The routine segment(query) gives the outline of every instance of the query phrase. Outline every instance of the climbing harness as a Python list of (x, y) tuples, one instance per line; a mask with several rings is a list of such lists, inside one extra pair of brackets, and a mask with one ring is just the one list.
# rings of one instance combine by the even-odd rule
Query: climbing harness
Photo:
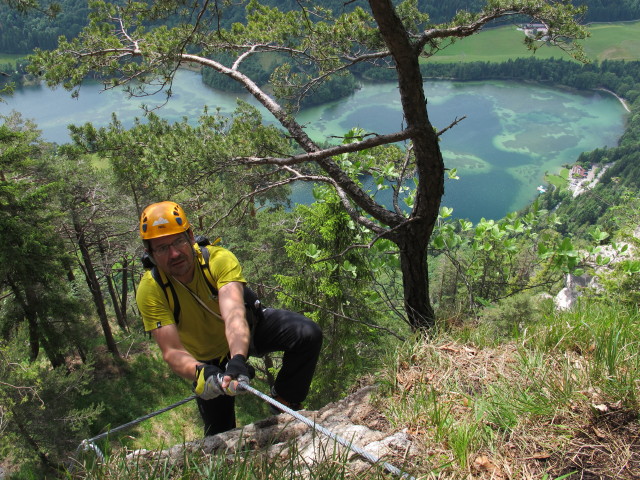
[[(386, 462), (382, 462), (380, 458), (364, 450), (324, 427), (307, 418), (271, 397), (252, 387), (246, 383), (240, 381), (239, 387), (256, 396), (292, 416), (306, 425), (332, 439), (343, 446), (348, 448), (368, 461), (372, 464), (381, 464), (387, 472), (408, 480), (415, 480), (415, 477), (411, 476), (394, 466)], [(76, 450), (76, 456), (80, 449), (86, 450), (93, 450), (101, 462), (104, 462), (104, 455), (95, 443), (113, 433), (123, 430), (155, 416), (177, 407), (196, 398), (196, 394), (191, 396), (157, 411), (151, 413), (91, 438), (83, 440)]]

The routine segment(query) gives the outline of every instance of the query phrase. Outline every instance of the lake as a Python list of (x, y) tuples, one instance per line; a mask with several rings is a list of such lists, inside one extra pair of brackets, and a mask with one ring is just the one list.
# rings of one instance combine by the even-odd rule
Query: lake
[[(478, 221), (481, 217), (497, 219), (530, 203), (534, 198), (546, 172), (557, 172), (562, 165), (574, 163), (580, 153), (607, 146), (614, 147), (624, 130), (626, 111), (614, 96), (598, 91), (578, 92), (519, 82), (471, 82), (431, 81), (425, 83), (429, 117), (439, 131), (461, 116), (468, 117), (441, 137), (441, 147), (447, 168), (457, 168), (460, 180), (446, 180), (443, 205), (454, 207), (454, 216)], [(163, 102), (164, 96), (129, 100), (119, 90), (101, 91), (100, 84), (88, 83), (81, 88), (79, 97), (73, 100), (64, 89), (52, 90), (41, 85), (19, 89), (0, 106), (3, 115), (15, 109), (36, 122), (46, 140), (65, 144), (69, 139), (66, 125), (92, 122), (96, 126), (107, 126), (115, 111), (124, 125), (130, 126), (135, 118), (143, 116), (139, 105), (155, 106)], [(297, 117), (314, 140), (319, 141), (342, 135), (354, 126), (383, 135), (403, 128), (399, 94), (395, 84), (367, 84), (348, 98), (302, 111)], [(211, 109), (220, 108), (223, 113), (232, 112), (238, 97), (257, 105), (248, 95), (226, 94), (203, 85), (197, 73), (181, 69), (176, 76), (171, 99), (156, 113), (173, 122), (184, 117), (197, 119), (206, 104)], [(294, 188), (292, 199), (300, 203), (311, 201), (308, 184)], [(267, 121), (272, 117), (263, 109)]]

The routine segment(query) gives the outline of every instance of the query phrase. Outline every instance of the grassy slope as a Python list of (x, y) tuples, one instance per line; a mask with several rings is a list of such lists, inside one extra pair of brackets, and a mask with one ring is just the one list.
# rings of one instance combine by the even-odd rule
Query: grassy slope
[(545, 175), (545, 181), (553, 185), (559, 189), (567, 189), (569, 172), (569, 169), (562, 167), (559, 173), (555, 174), (549, 174)]
[[(427, 340), (407, 342), (375, 377), (381, 388), (374, 402), (382, 416), (362, 419), (362, 423), (385, 421), (391, 430), (406, 431), (412, 440), (411, 451), (398, 451), (389, 461), (420, 480), (505, 479), (536, 480), (570, 479), (633, 480), (640, 469), (640, 423), (638, 417), (640, 358), (640, 317), (636, 307), (625, 307), (617, 298), (607, 302), (593, 301), (579, 305), (573, 312), (555, 312), (549, 302), (525, 304), (522, 296), (492, 309), (480, 318), (442, 327)], [(73, 478), (109, 480), (155, 480), (233, 478), (237, 480), (274, 480), (299, 478), (301, 467), (311, 480), (327, 479), (375, 480), (386, 478), (373, 470), (356, 476), (341, 468), (327, 476), (322, 462), (301, 464), (294, 449), (269, 458), (270, 468), (261, 468), (262, 457), (254, 453), (232, 458), (221, 456), (201, 459), (196, 453), (187, 460), (190, 465), (177, 464), (173, 470), (152, 458), (128, 464), (116, 453), (101, 470), (79, 473)], [(165, 448), (197, 434), (183, 429), (194, 424), (192, 404), (149, 422), (126, 443), (152, 448)], [(348, 459), (330, 455), (326, 462), (340, 468)]]
[[(502, 62), (515, 58), (534, 56), (541, 59), (550, 58), (570, 59), (569, 55), (557, 48), (542, 46), (535, 54), (526, 50), (522, 43), (523, 33), (517, 30), (515, 26), (506, 26), (498, 28), (486, 30), (477, 35), (470, 38), (461, 40), (445, 49), (429, 59), (429, 62), (447, 63), (454, 62), (472, 62), (477, 61)], [(594, 24), (590, 26), (591, 37), (583, 42), (586, 55), (590, 60), (640, 60), (640, 21), (624, 23), (604, 23)]]
[(396, 370), (389, 372), (388, 385), (394, 385), (384, 402), (391, 423), (410, 431), (415, 437), (414, 445), (422, 449), (414, 458), (417, 473), (441, 480), (469, 478), (471, 472), (481, 478), (557, 479), (635, 479), (640, 467), (638, 404), (640, 389), (637, 379), (640, 365), (637, 348), (640, 333), (637, 308), (626, 309), (613, 301), (608, 305), (603, 302), (587, 302), (568, 313), (532, 311), (528, 320), (517, 302), (508, 307), (494, 307), (491, 315), (467, 326), (467, 336), (460, 329), (406, 349), (400, 355)]

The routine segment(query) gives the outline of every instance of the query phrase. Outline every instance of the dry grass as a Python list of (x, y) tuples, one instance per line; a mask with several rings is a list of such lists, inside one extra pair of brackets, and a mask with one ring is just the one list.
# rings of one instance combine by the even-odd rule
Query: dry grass
[[(535, 374), (523, 375), (522, 349), (513, 343), (496, 348), (477, 349), (471, 346), (450, 342), (436, 345), (425, 343), (416, 348), (406, 360), (401, 361), (393, 379), (395, 393), (385, 401), (389, 419), (397, 426), (404, 425), (414, 437), (419, 453), (412, 459), (417, 471), (424, 472), (424, 478), (453, 479), (550, 479), (559, 478), (601, 480), (607, 479), (630, 480), (640, 478), (640, 424), (637, 411), (617, 403), (608, 402), (596, 388), (586, 385), (573, 391), (567, 384), (567, 364), (570, 368), (574, 387), (587, 379), (584, 370), (589, 361), (576, 354), (545, 357), (540, 377)], [(467, 457), (455, 450), (456, 436), (468, 432)], [(530, 394), (532, 405), (525, 405), (526, 391)], [(550, 398), (547, 405), (542, 395)]]

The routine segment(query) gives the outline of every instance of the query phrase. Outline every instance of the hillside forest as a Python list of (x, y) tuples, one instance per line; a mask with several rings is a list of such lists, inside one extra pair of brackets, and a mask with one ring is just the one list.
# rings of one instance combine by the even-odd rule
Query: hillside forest
[[(182, 2), (91, 3), (63, 0), (54, 5), (3, 1), (0, 12), (0, 50), (30, 56), (1, 66), (3, 86), (26, 81), (65, 86), (70, 95), (82, 95), (82, 81), (93, 77), (138, 97), (163, 88), (170, 95), (172, 75), (185, 64), (202, 71), (203, 82), (228, 90), (242, 88), (253, 94), (279, 122), (277, 127), (265, 122), (258, 110), (241, 102), (229, 118), (207, 110), (173, 124), (150, 111), (130, 129), (122, 126), (115, 111), (110, 126), (69, 125), (72, 141), (61, 146), (43, 141), (36, 125), (16, 112), (1, 115), (0, 138), (0, 458), (0, 478), (114, 478), (134, 478), (129, 474), (69, 470), (68, 462), (82, 440), (187, 396), (192, 387), (170, 373), (141, 324), (134, 296), (144, 270), (137, 220), (145, 205), (168, 198), (184, 205), (195, 231), (231, 249), (243, 264), (245, 276), (264, 304), (299, 311), (320, 324), (324, 335), (323, 351), (306, 407), (315, 410), (348, 394), (366, 378), (377, 378), (386, 394), (417, 411), (399, 382), (399, 370), (420, 361), (429, 342), (467, 342), (475, 348), (513, 341), (552, 355), (594, 355), (608, 373), (594, 379), (599, 395), (637, 427), (640, 365), (629, 361), (640, 339), (637, 318), (640, 261), (628, 255), (638, 244), (640, 169), (640, 61), (585, 62), (578, 45), (588, 34), (584, 23), (640, 19), (640, 1), (624, 0), (612, 6), (598, 0), (568, 2), (492, 1), (418, 2), (252, 2), (214, 9)], [(575, 197), (568, 187), (569, 164), (561, 173), (549, 172), (551, 187), (531, 205), (500, 220), (471, 223), (440, 203), (446, 179), (453, 182), (460, 173), (445, 167), (437, 138), (450, 128), (455, 136), (455, 122), (438, 130), (427, 118), (429, 92), (421, 90), (425, 79), (462, 80), (510, 80), (542, 83), (577, 90), (602, 89), (618, 96), (629, 110), (626, 129), (617, 145), (582, 153), (575, 164), (603, 171), (596, 186)], [(362, 80), (399, 82), (406, 125), (394, 134), (376, 135), (354, 128), (337, 139), (315, 144), (291, 115), (299, 108), (348, 95)], [(545, 42), (573, 54), (570, 60), (521, 58), (502, 63), (429, 63), (429, 57), (452, 41), (471, 41), (472, 34), (513, 18), (550, 24), (548, 38), (525, 39), (523, 50)], [(590, 322), (579, 315), (565, 333), (555, 331), (553, 303), (539, 299), (562, 290), (566, 277), (602, 273), (600, 289), (591, 293), (592, 310), (615, 308), (615, 355), (601, 354), (596, 340), (566, 341)], [(451, 447), (459, 425), (447, 419), (430, 438), (453, 450), (441, 479), (469, 473), (471, 453), (486, 450), (517, 430), (518, 420), (507, 422), (497, 416), (473, 428), (461, 454)], [(148, 431), (101, 445), (112, 453), (198, 436), (197, 415), (193, 412), (164, 426), (167, 437)], [(251, 361), (257, 370), (255, 387), (268, 392), (281, 359), (273, 355)], [(292, 206), (288, 199), (293, 182), (313, 183), (314, 204)], [(255, 398), (240, 404), (239, 420), (245, 425), (265, 416), (266, 407)], [(560, 460), (516, 478), (540, 478), (544, 467), (558, 477), (579, 471)], [(424, 415), (433, 419), (439, 411), (435, 401), (428, 414), (395, 418), (399, 426), (424, 430)], [(380, 205), (362, 180), (371, 177), (376, 189), (392, 189), (394, 205)], [(415, 475), (433, 475), (435, 459), (410, 461)], [(554, 402), (577, 410), (574, 388), (554, 397)], [(620, 472), (640, 464), (640, 451), (632, 449)], [(431, 402), (439, 393), (425, 388), (421, 394)], [(169, 472), (164, 478), (199, 478)], [(594, 326), (588, 335), (606, 337)]]
[[(56, 47), (60, 34), (70, 38), (76, 37), (87, 22), (89, 10), (86, 0), (61, 0), (54, 2), (45, 1), (39, 11), (32, 11), (27, 14), (11, 6), (11, 2), (3, 2), (0, 6), (0, 25), (5, 26), (0, 31), (0, 52), (7, 53), (28, 54), (35, 48), (52, 49)], [(578, 6), (584, 4), (588, 9), (583, 21), (588, 22), (604, 22), (640, 19), (640, 3), (636, 0), (621, 0), (613, 3), (601, 0), (580, 0), (572, 3)], [(429, 13), (430, 21), (436, 24), (447, 22), (460, 10), (479, 11), (484, 3), (482, 0), (460, 0), (441, 2), (434, 0), (426, 0), (424, 11)], [(220, 20), (222, 25), (227, 29), (232, 23), (244, 21), (244, 9), (239, 7), (225, 11)], [(353, 8), (354, 2), (344, 2), (337, 0), (324, 0), (321, 5), (337, 13)], [(284, 11), (297, 8), (297, 2), (291, 0), (279, 1), (268, 0), (261, 3), (270, 6), (277, 6)], [(50, 4), (56, 5), (56, 15), (52, 19), (48, 8)], [(22, 2), (14, 2), (18, 5)]]

